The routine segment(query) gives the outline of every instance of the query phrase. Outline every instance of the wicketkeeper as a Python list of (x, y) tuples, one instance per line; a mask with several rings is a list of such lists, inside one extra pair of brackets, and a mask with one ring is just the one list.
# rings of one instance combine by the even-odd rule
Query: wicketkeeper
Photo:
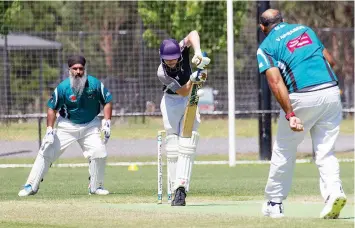
[[(166, 148), (168, 163), (168, 167), (174, 192), (174, 197), (171, 204), (173, 206), (185, 206), (186, 191), (188, 192), (190, 183), (192, 166), (196, 149), (198, 143), (199, 135), (197, 131), (200, 121), (199, 110), (196, 111), (192, 136), (189, 140), (178, 140), (181, 133), (184, 113), (189, 97), (188, 98), (193, 82), (205, 82), (208, 73), (204, 69), (210, 62), (210, 58), (202, 56), (200, 45), (200, 39), (199, 35), (196, 31), (192, 31), (179, 43), (173, 39), (167, 39), (162, 42), (160, 46), (160, 53), (161, 63), (158, 68), (157, 75), (159, 79), (164, 85), (163, 89), (164, 93), (160, 106), (163, 118), (164, 127), (166, 132)], [(199, 75), (197, 72), (192, 73), (189, 58), (189, 52), (191, 45), (195, 53), (191, 62), (195, 64), (199, 69), (203, 70)]]
[[(27, 196), (37, 194), (40, 184), (52, 163), (64, 152), (66, 148), (74, 142), (78, 142), (82, 149), (84, 157), (88, 159), (89, 163), (89, 194), (106, 195), (110, 192), (103, 188), (105, 166), (107, 154), (106, 149), (106, 144), (110, 136), (110, 122), (112, 111), (112, 95), (97, 78), (86, 74), (85, 66), (86, 62), (85, 57), (76, 55), (68, 58), (69, 77), (60, 83), (54, 91), (48, 102), (47, 121), (47, 130), (40, 149), (31, 171), (24, 187), (18, 194), (20, 196)], [(97, 116), (100, 112), (102, 104), (104, 117), (101, 121)], [(56, 113), (60, 113), (57, 120)], [(55, 121), (57, 127), (54, 129)], [(101, 131), (104, 136), (102, 140)]]

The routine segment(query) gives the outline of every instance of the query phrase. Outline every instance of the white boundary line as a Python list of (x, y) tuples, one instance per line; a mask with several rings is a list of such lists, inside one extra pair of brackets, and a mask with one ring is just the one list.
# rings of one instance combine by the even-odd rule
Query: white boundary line
[[(133, 165), (142, 166), (157, 165), (157, 162), (109, 162), (105, 165), (110, 166), (128, 166)], [(66, 163), (62, 164), (53, 164), (52, 167), (58, 167), (62, 168), (62, 167), (66, 168), (68, 167), (72, 168), (81, 167), (88, 167), (88, 163)], [(225, 165), (229, 164), (229, 161), (195, 161), (194, 164), (199, 165)], [(0, 168), (30, 168), (34, 165), (30, 164), (0, 164)], [(260, 164), (270, 164), (270, 161), (250, 160), (242, 160), (240, 161), (236, 161), (236, 164), (253, 164), (251, 165)], [(297, 158), (296, 163), (313, 163), (313, 159), (298, 159)], [(339, 162), (354, 162), (354, 159), (338, 159)]]

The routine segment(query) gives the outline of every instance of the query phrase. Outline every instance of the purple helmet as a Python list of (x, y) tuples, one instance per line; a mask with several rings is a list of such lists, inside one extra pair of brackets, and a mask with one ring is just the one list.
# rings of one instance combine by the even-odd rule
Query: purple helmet
[[(176, 40), (172, 39), (166, 39), (165, 41), (164, 39), (160, 46), (160, 57), (164, 67), (166, 71), (171, 72), (175, 72), (180, 70), (182, 65), (182, 59), (181, 52), (179, 44)], [(164, 60), (175, 60), (173, 59), (178, 59), (178, 61), (174, 68), (169, 67), (167, 64), (165, 64)]]

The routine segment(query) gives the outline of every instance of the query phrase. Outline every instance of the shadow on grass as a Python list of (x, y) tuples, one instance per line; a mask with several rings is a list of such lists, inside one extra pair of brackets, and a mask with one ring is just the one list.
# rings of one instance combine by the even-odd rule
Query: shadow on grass
[(32, 153), (32, 151), (30, 150), (23, 150), (19, 151), (16, 151), (12, 152), (2, 153), (1, 152), (0, 157), (12, 156), (14, 155), (28, 153)]
[(342, 220), (354, 220), (355, 218), (355, 217), (340, 217), (337, 219)]

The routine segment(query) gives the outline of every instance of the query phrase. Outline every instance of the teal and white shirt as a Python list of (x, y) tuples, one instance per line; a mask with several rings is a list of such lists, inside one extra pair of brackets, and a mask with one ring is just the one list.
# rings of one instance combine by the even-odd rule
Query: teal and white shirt
[(60, 116), (65, 118), (76, 124), (82, 124), (87, 123), (91, 121), (100, 113), (101, 109), (101, 105), (104, 105), (112, 101), (112, 96), (108, 90), (98, 79), (92, 76), (88, 75), (86, 84), (82, 94), (78, 96), (74, 93), (71, 87), (69, 78), (66, 79), (59, 84), (52, 94), (51, 98), (49, 99), (47, 104), (49, 108), (54, 110), (59, 111)]
[(290, 93), (299, 91), (305, 88), (331, 82), (337, 82), (338, 80), (335, 74), (323, 54), (324, 47), (314, 31), (309, 27), (299, 24), (280, 23), (272, 29), (268, 35), (261, 44), (257, 52), (257, 57), (260, 74), (264, 72), (270, 68), (274, 67), (278, 67), (289, 92)]

